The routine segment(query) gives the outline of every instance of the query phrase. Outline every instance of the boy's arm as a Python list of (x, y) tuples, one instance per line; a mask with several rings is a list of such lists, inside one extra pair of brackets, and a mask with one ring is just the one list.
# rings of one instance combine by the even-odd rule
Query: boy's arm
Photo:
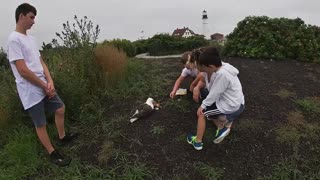
[(17, 70), (21, 76), (25, 79), (29, 81), (37, 86), (41, 87), (42, 89), (46, 90), (47, 86), (48, 85), (44, 82), (33, 73), (26, 65), (24, 60), (22, 59), (21, 59), (14, 61), (14, 62), (16, 66)]
[(55, 91), (54, 84), (52, 78), (48, 69), (46, 65), (41, 56), (40, 57), (40, 61), (42, 65), (46, 79), (48, 83), (47, 86), (47, 90), (51, 92), (54, 91)]
[(173, 89), (170, 94), (170, 97), (173, 98), (175, 97), (176, 92), (180, 86), (181, 82), (186, 78), (184, 76), (180, 75), (178, 79), (176, 81)]
[(228, 82), (226, 78), (220, 74), (218, 75), (217, 75), (212, 85), (208, 95), (206, 99), (204, 99), (201, 105), (201, 106), (204, 110), (207, 106), (210, 106), (215, 102), (218, 100), (221, 95), (226, 89), (228, 85)]

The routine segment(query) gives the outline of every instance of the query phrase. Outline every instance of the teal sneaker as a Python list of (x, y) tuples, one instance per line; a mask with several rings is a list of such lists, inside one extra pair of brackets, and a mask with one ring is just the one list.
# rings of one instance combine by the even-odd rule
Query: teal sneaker
[(192, 145), (193, 145), (193, 147), (197, 150), (202, 150), (203, 146), (203, 143), (201, 142), (196, 142), (196, 136), (194, 136), (190, 134), (187, 136), (187, 142)]
[(221, 129), (217, 129), (215, 137), (217, 138), (213, 141), (216, 145), (217, 144), (220, 143), (230, 132), (230, 128), (225, 127)]

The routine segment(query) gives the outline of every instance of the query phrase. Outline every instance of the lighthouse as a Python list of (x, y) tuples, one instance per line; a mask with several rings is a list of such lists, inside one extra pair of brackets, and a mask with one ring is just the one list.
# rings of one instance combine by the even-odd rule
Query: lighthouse
[(208, 20), (207, 12), (204, 10), (202, 13), (202, 34), (204, 35), (205, 39), (210, 39), (209, 31)]

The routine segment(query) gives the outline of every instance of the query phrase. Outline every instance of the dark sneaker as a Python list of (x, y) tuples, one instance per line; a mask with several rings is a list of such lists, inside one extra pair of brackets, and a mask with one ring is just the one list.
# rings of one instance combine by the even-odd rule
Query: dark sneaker
[(190, 134), (190, 135), (187, 136), (187, 142), (192, 145), (193, 145), (193, 147), (197, 150), (202, 150), (203, 146), (203, 143), (201, 142), (196, 142), (196, 136), (194, 136)]
[(66, 133), (64, 137), (64, 138), (58, 140), (59, 143), (57, 143), (61, 146), (63, 146), (69, 143), (74, 139), (79, 136), (79, 133)]
[(68, 166), (70, 164), (71, 160), (71, 158), (67, 156), (61, 154), (56, 150), (54, 150), (50, 155), (50, 161), (55, 164), (59, 166)]
[(221, 129), (217, 129), (216, 134), (215, 138), (216, 136), (216, 138), (213, 142), (216, 144), (220, 143), (230, 132), (230, 128), (225, 127)]

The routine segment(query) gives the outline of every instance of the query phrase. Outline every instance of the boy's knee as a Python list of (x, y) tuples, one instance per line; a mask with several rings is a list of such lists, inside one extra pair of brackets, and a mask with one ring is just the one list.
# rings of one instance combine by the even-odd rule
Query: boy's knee
[(201, 119), (205, 120), (205, 115), (203, 113), (199, 113), (201, 114), (198, 114), (198, 120), (202, 120)]
[(37, 131), (40, 130), (46, 129), (46, 122), (42, 122), (42, 123), (35, 124), (35, 128)]
[(63, 115), (65, 112), (65, 107), (63, 104), (63, 106), (58, 109), (57, 109), (55, 113), (59, 115)]

